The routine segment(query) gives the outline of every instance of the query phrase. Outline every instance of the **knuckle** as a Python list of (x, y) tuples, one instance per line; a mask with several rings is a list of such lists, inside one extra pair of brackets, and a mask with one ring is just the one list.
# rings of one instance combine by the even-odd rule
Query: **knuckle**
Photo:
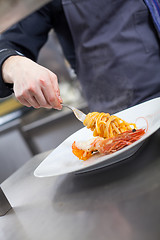
[(45, 86), (46, 84), (46, 80), (44, 78), (40, 78), (39, 81), (39, 82), (41, 86)]
[(25, 99), (29, 98), (28, 97), (28, 92), (26, 91), (24, 91), (15, 95), (18, 100)]
[(28, 97), (28, 92), (26, 91), (24, 91), (21, 96), (22, 97), (25, 99), (29, 98)]
[(28, 88), (28, 91), (31, 93), (36, 93), (36, 88), (34, 86), (30, 85)]

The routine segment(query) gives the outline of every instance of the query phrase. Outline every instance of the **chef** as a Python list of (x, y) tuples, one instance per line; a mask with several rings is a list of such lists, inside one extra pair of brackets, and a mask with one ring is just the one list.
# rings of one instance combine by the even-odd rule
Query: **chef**
[(6, 97), (14, 92), (16, 98), (23, 104), (28, 107), (41, 108), (39, 107), (61, 109), (62, 100), (60, 94), (57, 76), (48, 69), (36, 63), (39, 52), (47, 40), (48, 34), (52, 28), (57, 35), (65, 56), (71, 66), (75, 71), (81, 84), (84, 95), (88, 103), (90, 111), (101, 111), (113, 113), (155, 97), (160, 96), (160, 47), (158, 34), (155, 25), (156, 21), (152, 14), (149, 1), (135, 0), (53, 0), (38, 10), (14, 25), (2, 34), (0, 40), (0, 97)]

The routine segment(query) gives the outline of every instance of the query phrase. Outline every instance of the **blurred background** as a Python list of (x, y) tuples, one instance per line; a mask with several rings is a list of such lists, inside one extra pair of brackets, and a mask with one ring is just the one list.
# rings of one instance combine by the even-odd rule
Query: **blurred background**
[[(54, 149), (63, 141), (74, 132), (83, 127), (82, 123), (78, 121), (70, 110), (64, 108), (60, 111), (52, 109), (51, 110), (45, 109), (36, 109), (24, 107), (15, 99), (14, 95), (4, 99), (0, 99), (0, 183), (2, 182), (18, 169), (33, 156), (42, 152)], [(47, 42), (41, 50), (38, 60), (38, 63), (48, 68), (52, 71), (57, 74), (59, 81), (61, 95), (63, 102), (77, 107), (87, 113), (88, 109), (76, 75), (64, 57), (61, 47), (56, 37), (55, 31), (51, 31)], [(15, 17), (16, 9), (19, 13), (19, 9), (24, 5), (16, 8), (17, 4), (12, 15)], [(10, 22), (7, 25), (5, 20), (5, 25), (9, 26)], [(22, 10), (20, 14), (24, 14)], [(0, 9), (1, 7), (1, 0), (0, 2)], [(5, 26), (3, 25), (1, 29)]]

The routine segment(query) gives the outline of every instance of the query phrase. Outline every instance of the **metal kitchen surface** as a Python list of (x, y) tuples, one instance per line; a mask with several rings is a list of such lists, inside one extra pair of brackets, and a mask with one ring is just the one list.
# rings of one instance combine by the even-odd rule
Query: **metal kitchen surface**
[(160, 240), (160, 227), (159, 229), (160, 218), (160, 150), (159, 146), (160, 142), (160, 133), (158, 131), (148, 139), (142, 147), (131, 157), (122, 162), (103, 169), (100, 171), (98, 170), (88, 174), (66, 174), (62, 176), (43, 178), (38, 178), (34, 177), (33, 173), (36, 168), (50, 152), (40, 154), (34, 157), (20, 169), (5, 181), (1, 184), (3, 190), (12, 206), (12, 209), (4, 216), (0, 217), (0, 239), (7, 240), (30, 240), (34, 239), (43, 240), (51, 240), (55, 239), (62, 240), (109, 240)]

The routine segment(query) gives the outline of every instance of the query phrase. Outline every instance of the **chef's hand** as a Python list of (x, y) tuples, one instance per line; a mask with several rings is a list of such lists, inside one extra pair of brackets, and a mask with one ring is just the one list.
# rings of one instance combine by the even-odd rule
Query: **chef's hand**
[(59, 90), (57, 76), (52, 72), (44, 67), (43, 67), (29, 59), (25, 57), (21, 56), (11, 56), (3, 63), (2, 68), (2, 75), (4, 82), (9, 83), (13, 83), (13, 88), (15, 96), (20, 103), (28, 107), (40, 108), (41, 107), (46, 108), (50, 108), (61, 109), (62, 107), (61, 105), (62, 101)]

